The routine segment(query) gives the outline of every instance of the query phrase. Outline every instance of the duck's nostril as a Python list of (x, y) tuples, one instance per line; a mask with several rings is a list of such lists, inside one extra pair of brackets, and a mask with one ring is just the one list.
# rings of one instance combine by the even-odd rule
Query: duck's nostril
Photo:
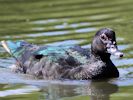
[(123, 57), (124, 54), (122, 53), (121, 52), (120, 57)]

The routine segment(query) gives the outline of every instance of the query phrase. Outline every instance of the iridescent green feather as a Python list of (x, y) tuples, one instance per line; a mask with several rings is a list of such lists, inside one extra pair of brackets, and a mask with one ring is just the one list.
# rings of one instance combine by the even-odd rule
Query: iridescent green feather
[(26, 56), (27, 56), (27, 52), (31, 53), (30, 54), (29, 56), (43, 55), (43, 56), (48, 57), (46, 58), (50, 61), (58, 62), (60, 58), (61, 59), (69, 59), (69, 57), (73, 57), (72, 58), (79, 63), (84, 64), (88, 62), (87, 57), (87, 56), (82, 54), (83, 52), (82, 50), (82, 52), (78, 50), (74, 49), (73, 50), (74, 46), (67, 45), (65, 46), (44, 46), (42, 47), (30, 44), (24, 41), (18, 41), (14, 42), (10, 41), (6, 41), (7, 47), (10, 49), (12, 56), (16, 57), (14, 58), (19, 58), (25, 55)]

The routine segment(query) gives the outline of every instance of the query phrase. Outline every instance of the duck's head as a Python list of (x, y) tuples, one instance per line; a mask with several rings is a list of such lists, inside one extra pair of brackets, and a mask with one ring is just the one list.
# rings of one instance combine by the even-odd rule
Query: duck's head
[(118, 50), (117, 45), (115, 34), (115, 33), (112, 29), (108, 28), (103, 28), (99, 30), (96, 32), (96, 33), (92, 42), (91, 48), (92, 52), (94, 55), (107, 56), (114, 55), (119, 57), (123, 57), (123, 53)]

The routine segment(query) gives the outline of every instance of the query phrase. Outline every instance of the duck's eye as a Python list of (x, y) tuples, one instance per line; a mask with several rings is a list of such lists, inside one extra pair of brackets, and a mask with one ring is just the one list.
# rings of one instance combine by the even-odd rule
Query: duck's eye
[(101, 34), (100, 37), (103, 42), (106, 42), (108, 39), (106, 35), (105, 34)]

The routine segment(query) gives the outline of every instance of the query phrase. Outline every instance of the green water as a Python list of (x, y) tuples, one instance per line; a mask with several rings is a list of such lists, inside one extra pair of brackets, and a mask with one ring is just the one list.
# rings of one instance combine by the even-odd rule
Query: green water
[(78, 0), (0, 0), (0, 40), (23, 40), (40, 45), (44, 45), (49, 44), (49, 45), (72, 44), (78, 44), (85, 47), (89, 48), (93, 36), (98, 29), (104, 27), (108, 27), (114, 29), (116, 33), (118, 44), (118, 48), (124, 52), (124, 56), (121, 60), (114, 57), (112, 57), (114, 64), (118, 67), (120, 74), (120, 78), (106, 81), (98, 81), (94, 82), (90, 81), (71, 81), (67, 80), (57, 81), (52, 81), (38, 80), (32, 79), (32, 76), (23, 75), (14, 73), (10, 71), (8, 67), (14, 63), (14, 59), (12, 59), (0, 46), (0, 100), (126, 100), (133, 100), (133, 45), (133, 0)]

